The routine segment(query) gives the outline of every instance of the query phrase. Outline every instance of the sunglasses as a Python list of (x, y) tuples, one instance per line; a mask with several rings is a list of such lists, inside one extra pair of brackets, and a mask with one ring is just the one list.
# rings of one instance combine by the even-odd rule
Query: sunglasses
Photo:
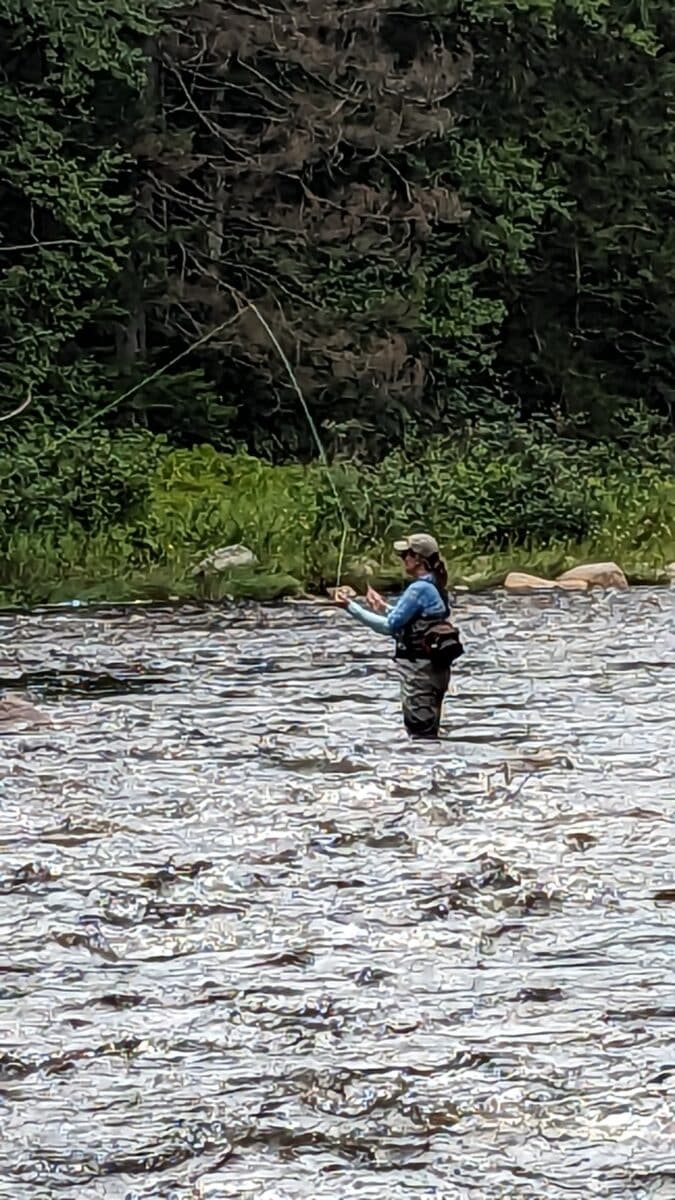
[(405, 550), (399, 553), (399, 557), (404, 561), (410, 557), (415, 557), (416, 555), (414, 551), (410, 549)]

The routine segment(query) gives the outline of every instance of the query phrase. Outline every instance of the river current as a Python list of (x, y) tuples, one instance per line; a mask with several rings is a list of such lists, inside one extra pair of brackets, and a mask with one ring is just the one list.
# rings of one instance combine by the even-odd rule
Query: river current
[(0, 935), (0, 1197), (4, 1200), (485, 1200), (674, 1200), (675, 1184), (675, 591), (636, 589), (620, 595), (461, 596), (455, 611), (468, 650), (454, 673), (439, 744), (410, 744), (400, 726), (396, 675), (387, 643), (335, 610), (310, 606), (57, 609), (0, 616), (0, 683), (50, 714), (47, 727), (0, 730), (1, 786)]

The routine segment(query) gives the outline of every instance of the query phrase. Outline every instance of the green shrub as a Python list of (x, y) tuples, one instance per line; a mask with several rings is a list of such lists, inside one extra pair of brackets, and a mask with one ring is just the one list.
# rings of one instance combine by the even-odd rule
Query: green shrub
[[(413, 528), (428, 528), (436, 533), (448, 558), (454, 581), (493, 582), (514, 566), (549, 575), (581, 558), (616, 558), (638, 578), (652, 578), (675, 554), (675, 483), (670, 442), (629, 451), (613, 446), (562, 442), (544, 427), (490, 426), (457, 443), (440, 437), (394, 452), (375, 465), (341, 462), (332, 465), (330, 481), (322, 464), (274, 466), (243, 453), (225, 455), (208, 446), (173, 450), (163, 439), (140, 432), (114, 434), (95, 430), (61, 442), (50, 430), (0, 444), (0, 589), (30, 601), (72, 595), (249, 595), (271, 596), (335, 580), (344, 534), (343, 575), (361, 580), (368, 572), (387, 582), (401, 575), (390, 545), (396, 536)], [(216, 547), (240, 542), (250, 547), (259, 561), (255, 572), (196, 582), (193, 564)]]

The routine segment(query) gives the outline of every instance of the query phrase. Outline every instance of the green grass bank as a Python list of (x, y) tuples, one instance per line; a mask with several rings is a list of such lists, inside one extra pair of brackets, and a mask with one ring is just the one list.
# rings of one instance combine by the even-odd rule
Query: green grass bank
[[(21, 438), (4, 437), (0, 450), (0, 506), (1, 522), (0, 605), (29, 605), (75, 599), (118, 602), (139, 599), (244, 597), (265, 600), (326, 587), (335, 579), (343, 523), (322, 464), (272, 465), (241, 452), (224, 455), (207, 446), (176, 450), (162, 438), (142, 432), (93, 431), (65, 438), (54, 430), (38, 429)], [(368, 576), (383, 587), (401, 577), (391, 550), (391, 540), (415, 527), (433, 530), (444, 548), (452, 582), (476, 589), (499, 584), (510, 569), (551, 576), (583, 560), (617, 560), (633, 583), (665, 582), (664, 567), (675, 559), (675, 449), (671, 439), (633, 441), (630, 447), (560, 441), (547, 427), (488, 427), (458, 441), (441, 438), (391, 453), (378, 463), (335, 462), (330, 469), (347, 525), (344, 579), (359, 586)], [(248, 546), (259, 560), (256, 569), (196, 579), (193, 566), (213, 549), (237, 542)]]

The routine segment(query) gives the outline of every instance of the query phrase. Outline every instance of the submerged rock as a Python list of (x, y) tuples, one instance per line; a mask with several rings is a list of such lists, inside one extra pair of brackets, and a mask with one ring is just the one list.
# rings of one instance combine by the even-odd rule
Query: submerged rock
[(13, 696), (0, 698), (0, 730), (17, 726), (30, 726), (51, 724), (51, 718), (29, 702)]
[(521, 756), (515, 756), (504, 763), (504, 775), (506, 783), (509, 784), (515, 776), (521, 773), (531, 773), (556, 768), (572, 769), (575, 765), (569, 755), (562, 751), (540, 750)]
[(245, 546), (237, 544), (216, 550), (206, 557), (195, 567), (193, 572), (194, 576), (219, 573), (227, 570), (253, 566), (257, 561), (255, 554)]
[(629, 585), (623, 570), (614, 562), (605, 562), (601, 563), (580, 564), (563, 573), (559, 578), (558, 582), (573, 580), (582, 580), (590, 587), (627, 589)]
[(576, 579), (566, 580), (562, 578), (558, 580), (550, 580), (518, 572), (511, 572), (506, 578), (504, 586), (507, 590), (518, 592), (553, 590), (560, 589), (564, 590), (581, 591), (586, 590), (588, 585), (584, 580)]

